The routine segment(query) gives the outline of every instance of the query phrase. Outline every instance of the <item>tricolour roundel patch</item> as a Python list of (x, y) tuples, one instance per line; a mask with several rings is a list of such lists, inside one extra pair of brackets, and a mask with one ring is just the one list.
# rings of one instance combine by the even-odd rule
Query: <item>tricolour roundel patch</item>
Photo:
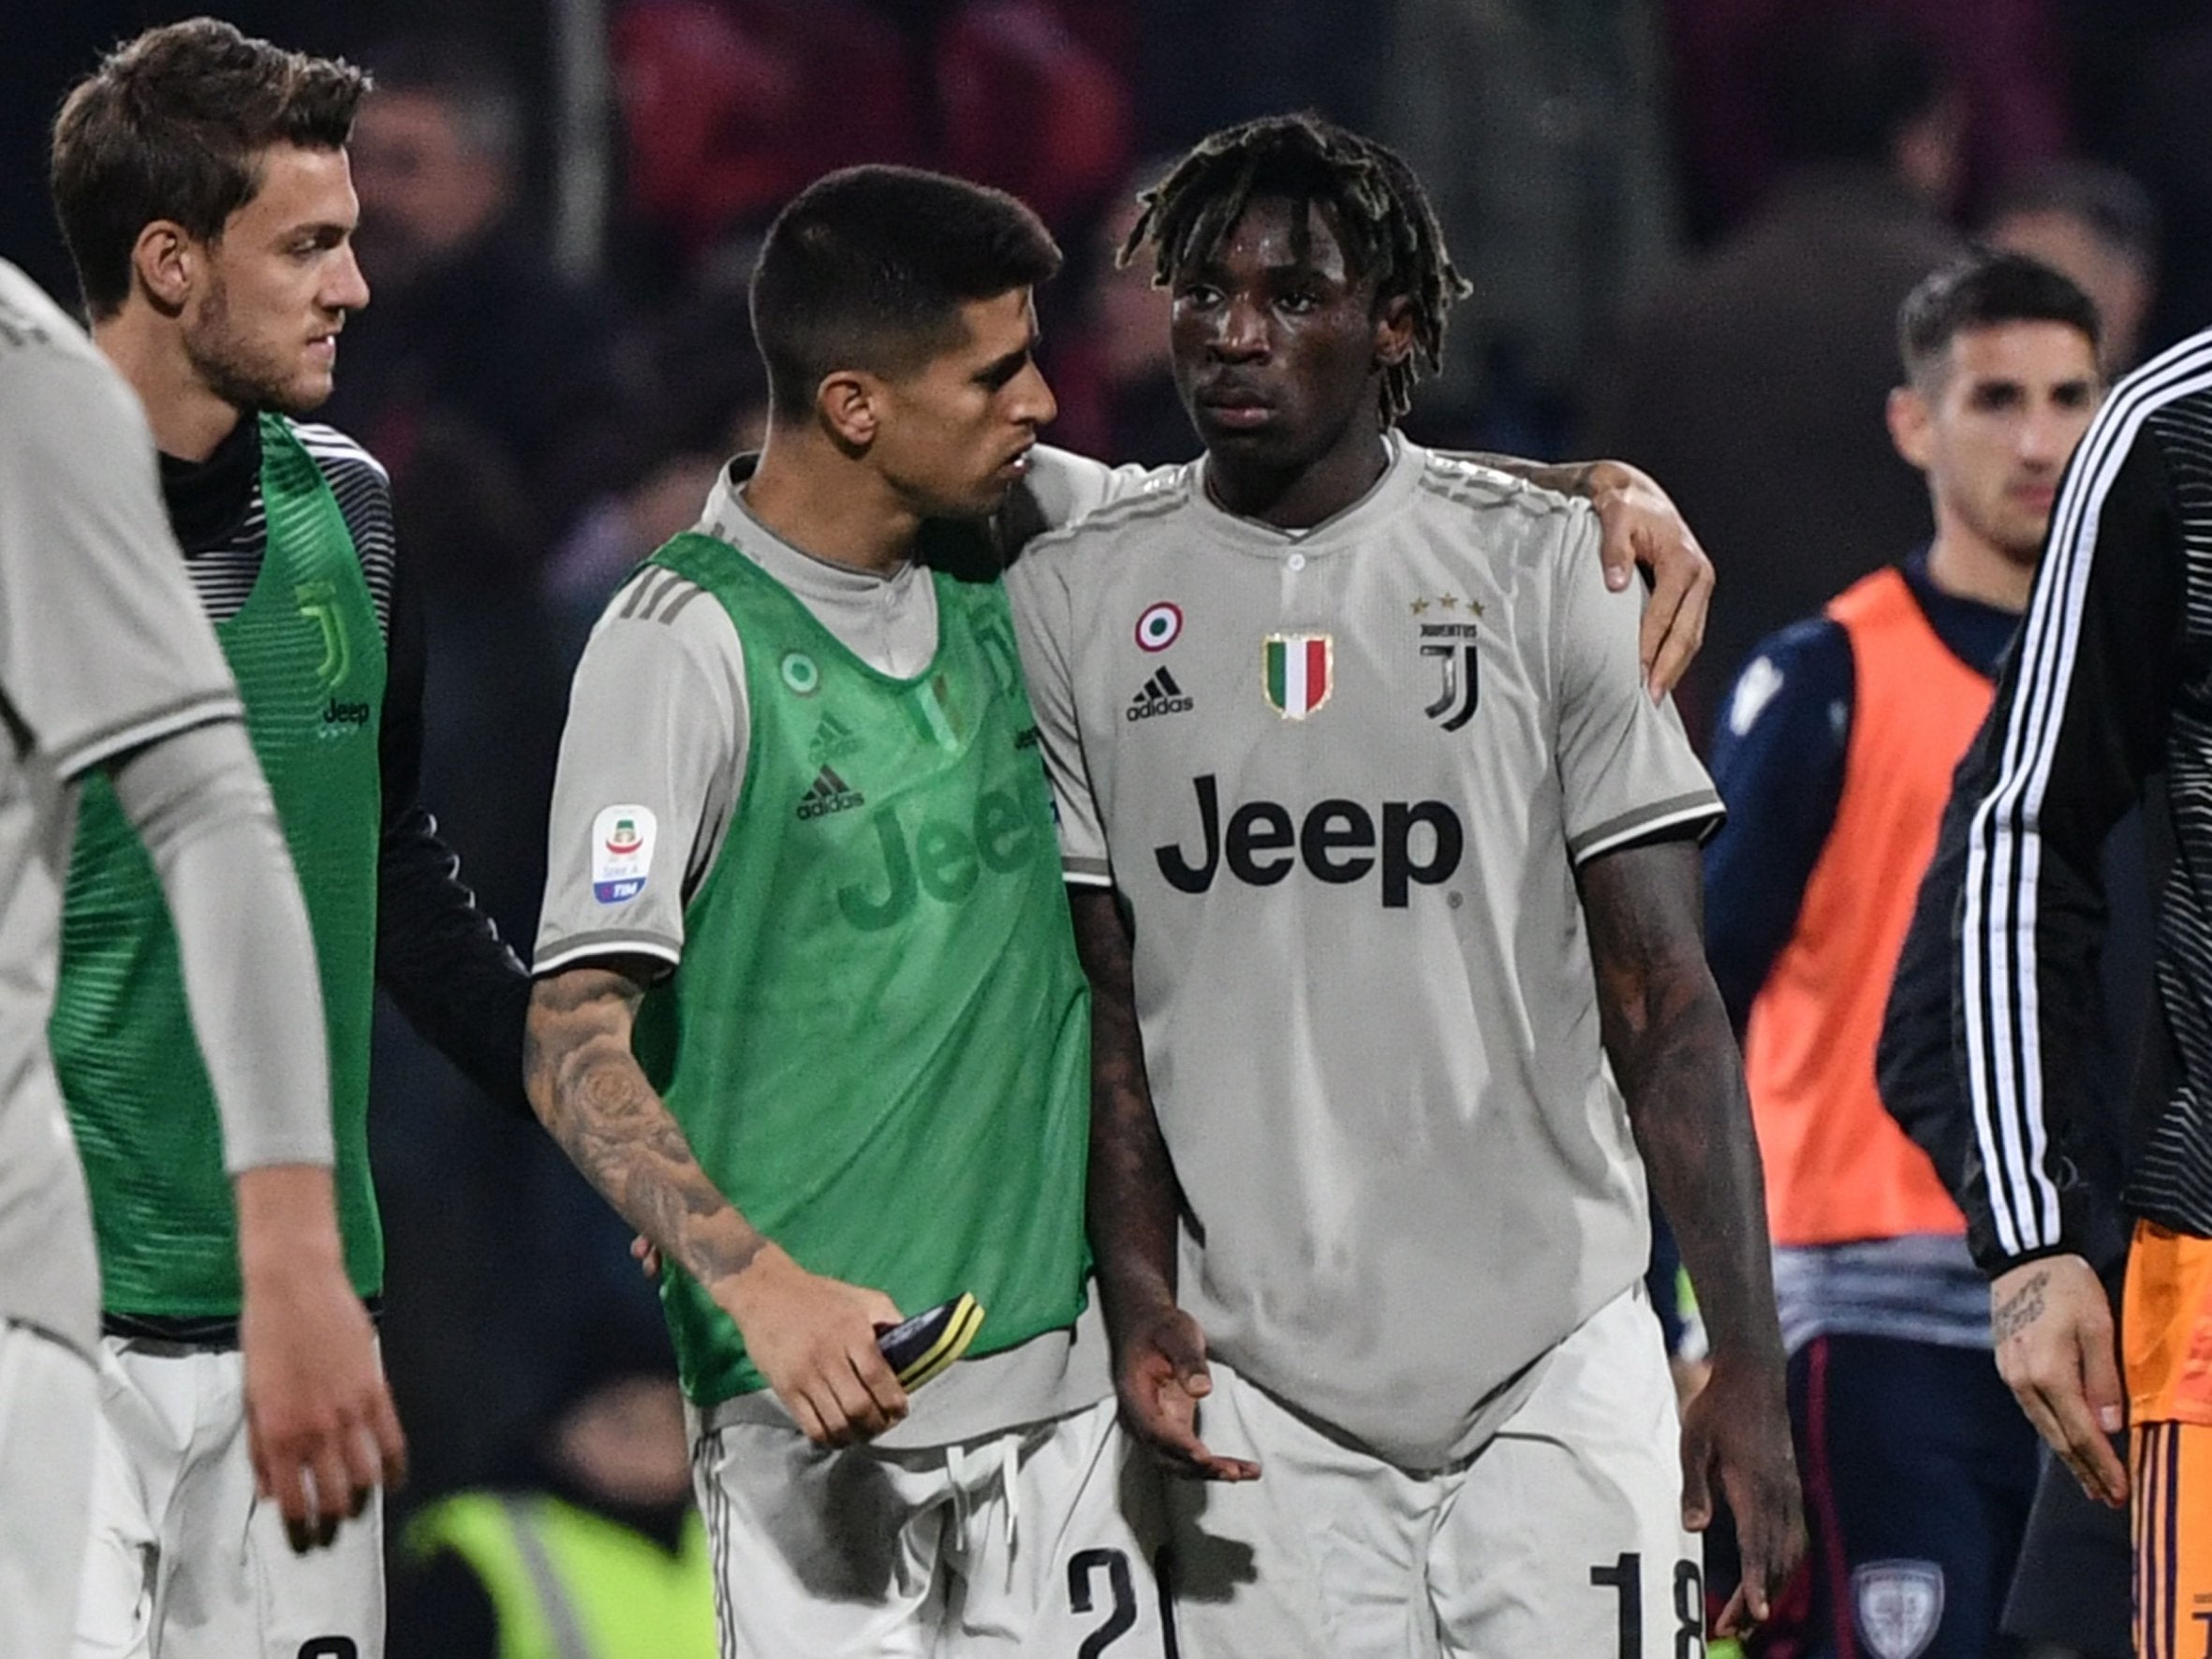
[(782, 678), (790, 690), (801, 696), (811, 696), (819, 686), (819, 669), (814, 659), (803, 653), (791, 650), (783, 656), (780, 666)]
[(592, 833), (591, 864), (594, 897), (602, 904), (620, 903), (636, 897), (644, 888), (651, 867), (657, 822), (652, 810), (641, 804), (608, 806), (595, 816)]
[(1184, 618), (1180, 608), (1171, 602), (1159, 602), (1150, 606), (1142, 613), (1135, 625), (1135, 639), (1142, 649), (1155, 653), (1165, 650), (1173, 644), (1182, 631)]

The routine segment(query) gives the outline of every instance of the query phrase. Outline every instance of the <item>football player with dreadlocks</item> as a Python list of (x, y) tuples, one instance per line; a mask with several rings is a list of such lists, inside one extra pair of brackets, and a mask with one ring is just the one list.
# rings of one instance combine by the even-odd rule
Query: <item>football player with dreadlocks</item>
[[(1257, 121), (1206, 139), (1148, 196), (1131, 249), (1147, 241), (1171, 292), (1174, 375), (1206, 449), (1202, 460), (1033, 545), (1009, 577), (1095, 1009), (1090, 1225), (1125, 1422), (1186, 1475), (1172, 1505), (1177, 1611), (1186, 1656), (1701, 1652), (1706, 1618), (1695, 1533), (1723, 1490), (1737, 1518), (1746, 1570), (1721, 1626), (1761, 1618), (1803, 1546), (1758, 1161), (1736, 1046), (1703, 955), (1697, 846), (1721, 811), (1671, 708), (1644, 695), (1637, 598), (1601, 579), (1589, 505), (1398, 435), (1417, 375), (1436, 363), (1460, 281), (1417, 180), (1391, 151), (1310, 116)], [(1713, 1342), (1713, 1379), (1681, 1420), (1642, 1278), (1648, 1248), (1646, 1173), (1677, 1229)]]

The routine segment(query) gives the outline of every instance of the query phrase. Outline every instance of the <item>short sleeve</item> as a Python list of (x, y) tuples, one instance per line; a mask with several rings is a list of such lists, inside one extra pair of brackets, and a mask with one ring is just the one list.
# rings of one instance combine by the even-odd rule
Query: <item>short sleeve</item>
[(1109, 504), (1162, 485), (1181, 473), (1181, 467), (1147, 467), (1136, 464), (1111, 465), (1049, 445), (1040, 445), (1031, 450), (1029, 470), (1022, 487), (1030, 497), (1042, 528), (1048, 531), (1067, 528)]
[(1040, 744), (1052, 789), (1065, 878), (1071, 884), (1111, 886), (1112, 874), (1099, 815), (1084, 754), (1072, 679), (1073, 613), (1065, 559), (1030, 557), (1014, 565), (1005, 578), (1030, 701), (1040, 729)]
[(1570, 855), (1577, 866), (1610, 850), (1666, 834), (1703, 839), (1718, 828), (1724, 815), (1719, 797), (1688, 741), (1671, 701), (1654, 704), (1645, 687), (1637, 647), (1643, 590), (1635, 583), (1618, 594), (1606, 588), (1599, 554), (1600, 533), (1596, 516), (1578, 504), (1568, 514), (1556, 574), (1557, 601), (1555, 624), (1557, 708), (1557, 754)]
[(641, 955), (673, 965), (682, 958), (686, 902), (720, 854), (744, 773), (749, 721), (742, 649), (734, 624), (719, 603), (688, 582), (633, 581), (617, 593), (585, 647), (575, 675), (559, 755), (548, 830), (548, 876), (533, 966), (539, 976), (597, 957)]
[(243, 714), (234, 682), (188, 581), (159, 493), (153, 442), (138, 402), (121, 378), (92, 355), (32, 341), (11, 350), (0, 382), (0, 693), (34, 747), (64, 779), (189, 727)]

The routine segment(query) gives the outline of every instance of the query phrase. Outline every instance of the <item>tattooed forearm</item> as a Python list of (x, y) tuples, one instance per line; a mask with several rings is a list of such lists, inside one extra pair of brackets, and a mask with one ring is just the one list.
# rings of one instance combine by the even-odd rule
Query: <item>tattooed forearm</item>
[(1116, 1326), (1142, 1308), (1174, 1299), (1180, 1193), (1151, 1100), (1134, 1006), (1129, 938), (1111, 890), (1070, 888), (1078, 948), (1093, 988), (1092, 1119), (1087, 1221), (1108, 1319)]
[(1587, 499), (1592, 496), (1602, 462), (1546, 463), (1494, 453), (1477, 453), (1470, 458), (1482, 464), (1561, 494)]
[(2046, 1270), (2037, 1272), (2018, 1290), (1996, 1309), (1992, 1320), (1992, 1331), (1994, 1342), (2000, 1344), (2024, 1330), (2043, 1314), (2045, 1306), (2045, 1290), (2050, 1275)]
[(700, 1283), (709, 1284), (742, 1271), (766, 1244), (701, 1171), (681, 1129), (647, 1079), (629, 1049), (629, 1035), (643, 985), (628, 976), (602, 968), (577, 968), (549, 976), (535, 987), (525, 1042), (525, 1082), (532, 1104), (550, 1134), (627, 1222)]
[(1762, 1176), (1738, 1050), (1703, 954), (1697, 850), (1683, 841), (1603, 855), (1585, 867), (1580, 876), (1596, 974), (1604, 1042), (1628, 1102), (1630, 1122), (1656, 1196), (1678, 1240), (1716, 1352), (1779, 1354)]

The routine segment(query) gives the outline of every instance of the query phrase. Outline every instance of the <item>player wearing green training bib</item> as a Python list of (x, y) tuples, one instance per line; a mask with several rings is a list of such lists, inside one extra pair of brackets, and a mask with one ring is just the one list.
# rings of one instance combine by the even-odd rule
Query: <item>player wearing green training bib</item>
[[(698, 527), (650, 560), (608, 606), (579, 665), (555, 787), (531, 1030), (532, 1099), (572, 1158), (663, 1254), (667, 1309), (699, 1428), (693, 1466), (716, 1564), (726, 1654), (1074, 1653), (1089, 1645), (1158, 1659), (1168, 1645), (1146, 1545), (1120, 1505), (1125, 1468), (1097, 1320), (1084, 1294), (1089, 1009), (1057, 867), (1049, 800), (1002, 592), (922, 570), (911, 557), (920, 519), (986, 514), (1018, 477), (1053, 401), (1033, 363), (1030, 287), (1058, 263), (1043, 227), (1010, 198), (934, 175), (865, 168), (818, 183), (777, 220), (754, 279), (754, 318), (776, 400), (764, 454), (728, 472)], [(967, 1354), (908, 1398), (877, 1347), (881, 1330), (966, 1292), (986, 1310)]]
[[(344, 434), (295, 419), (329, 396), (340, 330), (369, 296), (349, 243), (358, 211), (344, 148), (366, 77), (343, 63), (302, 57), (205, 19), (151, 31), (121, 48), (71, 94), (55, 126), (55, 199), (103, 351), (137, 391), (162, 456), (162, 494), (191, 582), (243, 696), (246, 727), (305, 895), (327, 1048), (337, 1225), (327, 1269), (349, 1282), (362, 1373), (383, 1388), (362, 1305), (382, 1291), (383, 1252), (366, 1146), (371, 1005), (378, 986), (492, 1096), (518, 1111), (525, 976), (472, 902), (417, 799), (423, 645), (396, 571), (390, 486), (382, 466)], [(218, 1053), (201, 1053), (186, 1018), (176, 938), (146, 855), (107, 792), (94, 788), (83, 802), (63, 919), (63, 966), (51, 1033), (56, 1070), (86, 1167), (103, 1278), (102, 1404), (75, 1652), (79, 1657), (160, 1654), (163, 1659), (381, 1659), (384, 1622), (381, 1513), (374, 1469), (342, 1448), (315, 1461), (288, 1537), (261, 1445), (270, 1373), (315, 1378), (336, 1358), (318, 1331), (272, 1351), (269, 1317), (244, 1285), (210, 1073), (256, 1063), (270, 1035), (247, 1029)]]
[[(1050, 817), (1002, 591), (935, 576), (938, 650), (911, 678), (882, 673), (844, 645), (795, 595), (726, 541), (680, 536), (650, 562), (710, 594), (745, 640), (749, 760), (725, 844), (746, 854), (718, 859), (685, 904), (686, 963), (646, 995), (634, 1047), (709, 1178), (754, 1225), (815, 1270), (881, 1288), (905, 1311), (971, 1293), (987, 1312), (968, 1354), (979, 1358), (1072, 1324), (1083, 1301), (1088, 996), (1073, 954)], [(733, 1323), (680, 1268), (663, 1285), (686, 1390), (704, 1406), (766, 1386)]]
[[(215, 629), (246, 706), (248, 732), (273, 793), (309, 908), (330, 1048), (341, 1231), (350, 1280), (363, 1297), (381, 1291), (382, 1246), (367, 1165), (368, 1042), (375, 983), (373, 966), (380, 800), (376, 736), (386, 672), (384, 643), (352, 541), (329, 484), (287, 420), (265, 415), (259, 420), (269, 551), (244, 606)], [(49, 1037), (92, 1193), (109, 1319), (148, 1329), (148, 1319), (235, 1321), (241, 1309), (236, 1229), (212, 1088), (192, 1037), (173, 930), (149, 857), (103, 779), (85, 787), (64, 913), (62, 971)]]

